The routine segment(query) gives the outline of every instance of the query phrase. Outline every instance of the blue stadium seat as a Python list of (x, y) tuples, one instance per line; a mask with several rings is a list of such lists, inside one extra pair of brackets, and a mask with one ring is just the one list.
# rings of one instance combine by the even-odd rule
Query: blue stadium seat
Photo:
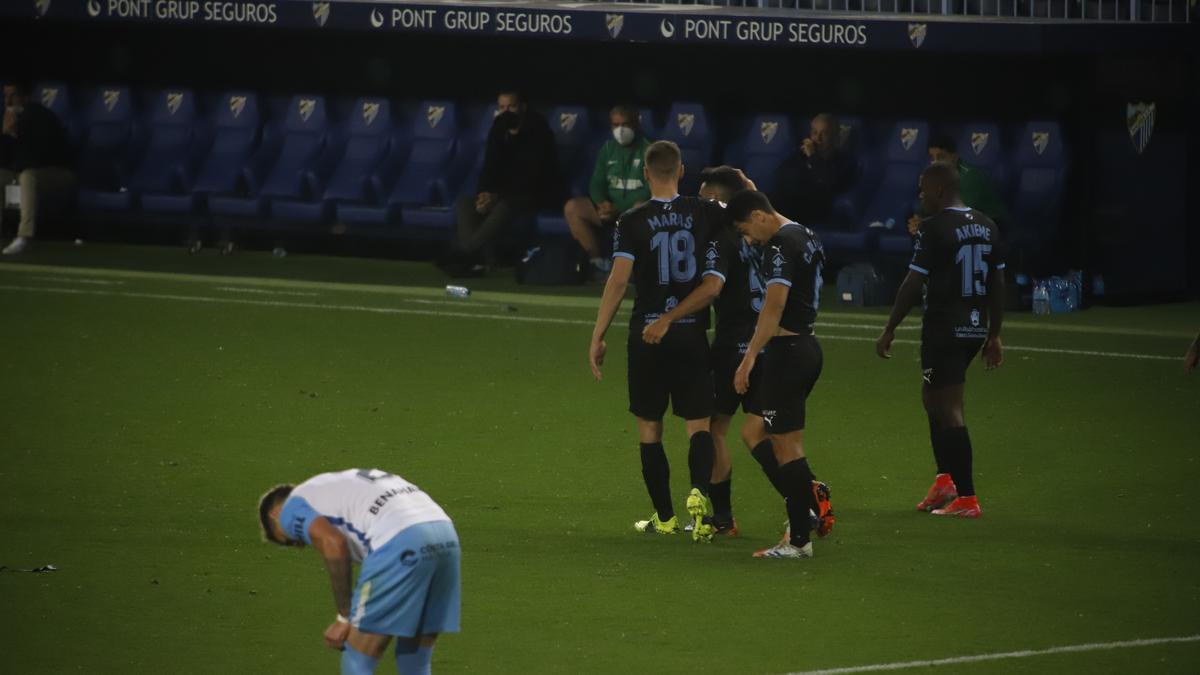
[(328, 144), (325, 155), (314, 170), (312, 197), (308, 199), (280, 198), (272, 201), (272, 213), (275, 218), (296, 222), (320, 223), (326, 221), (334, 212), (336, 202), (352, 202), (379, 201), (369, 177), (387, 154), (392, 130), (391, 105), (385, 98), (360, 98), (355, 101), (345, 122), (344, 137)]
[(72, 91), (70, 87), (64, 83), (58, 82), (41, 82), (34, 88), (33, 98), (56, 115), (67, 129), (69, 139), (73, 147), (79, 147), (83, 140), (83, 126), (73, 106)]
[(796, 151), (797, 140), (794, 134), (791, 120), (787, 116), (774, 114), (753, 116), (742, 139), (726, 148), (725, 162), (739, 167), (755, 183), (759, 190), (773, 195), (777, 188), (775, 181), (776, 172), (781, 164)]
[(660, 130), (656, 118), (652, 109), (648, 108), (639, 108), (638, 113), (638, 118), (642, 133), (647, 138), (651, 140), (660, 140)]
[(157, 91), (151, 99), (147, 117), (144, 121), (147, 135), (146, 149), (130, 180), (130, 189), (140, 197), (144, 210), (147, 198), (153, 206), (158, 195), (184, 200), (190, 207), (194, 201), (191, 190), (192, 181), (197, 162), (197, 105), (195, 92), (180, 88)]
[(681, 194), (694, 194), (698, 191), (700, 180), (699, 174), (702, 169), (711, 165), (714, 154), (714, 140), (708, 114), (703, 106), (697, 103), (674, 103), (669, 110), (666, 123), (661, 133), (661, 139), (675, 142), (680, 147), (685, 167), (685, 175), (680, 187)]
[(88, 107), (86, 115), (86, 129), (78, 163), (79, 203), (81, 209), (91, 211), (129, 209), (132, 201), (127, 192), (132, 166), (131, 158), (136, 152), (133, 141), (134, 107), (130, 88), (118, 86), (105, 86), (99, 88)]
[[(882, 176), (866, 208), (861, 221), (869, 228), (873, 228), (879, 236), (881, 250), (904, 251), (911, 250), (911, 239), (907, 232), (906, 221), (915, 212), (920, 172), (928, 163), (929, 124), (919, 120), (900, 120), (894, 124), (883, 149), (882, 158)], [(896, 238), (895, 242), (882, 242), (887, 238)]]
[(1004, 163), (1003, 145), (999, 126), (991, 122), (975, 121), (964, 124), (957, 137), (956, 142), (961, 160), (967, 164), (985, 171), (992, 180), (1000, 193), (1005, 195), (1007, 182), (1007, 169)]
[[(548, 122), (556, 140), (560, 166), (567, 183), (568, 197), (587, 196), (589, 192), (589, 183), (599, 149), (610, 136), (598, 135), (599, 116), (594, 123), (590, 112), (582, 106), (556, 106), (549, 111)], [(538, 214), (535, 219), (534, 228), (540, 234), (565, 235), (570, 231), (560, 210)], [(607, 121), (607, 114), (602, 117)]]
[(452, 231), (454, 222), (453, 209), (446, 206), (450, 198), (447, 180), (460, 135), (458, 106), (452, 101), (424, 101), (419, 106), (411, 125), (410, 148), (403, 154), (394, 148), (370, 179), (377, 190), (386, 197), (381, 204), (344, 204), (337, 207), (339, 221), (352, 224), (385, 225), (399, 221), (419, 234), (428, 229)]
[[(215, 216), (230, 216), (246, 218), (263, 218), (267, 213), (269, 200), (280, 199), (309, 200), (321, 192), (317, 175), (318, 161), (324, 148), (328, 131), (325, 100), (321, 96), (297, 95), (292, 98), (279, 132), (278, 140), (266, 139), (250, 162), (242, 168), (242, 178), (245, 182), (246, 194), (242, 196), (222, 195), (209, 197), (209, 212)], [(283, 219), (292, 214), (285, 207)]]
[(1015, 194), (1011, 224), (1008, 234), (1009, 241), (1014, 247), (1032, 250), (1056, 235), (1062, 216), (1062, 205), (1067, 169), (1066, 155), (1060, 126), (1054, 121), (1034, 121), (1025, 125), (1016, 138), (1013, 165)]

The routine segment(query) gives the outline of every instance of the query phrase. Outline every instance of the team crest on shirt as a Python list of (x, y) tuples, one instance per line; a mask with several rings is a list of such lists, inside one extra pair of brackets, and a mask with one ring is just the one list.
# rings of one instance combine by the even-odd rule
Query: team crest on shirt
[(369, 126), (374, 122), (377, 117), (380, 110), (380, 104), (377, 102), (363, 102), (362, 113), (365, 124)]
[(41, 101), (43, 106), (49, 108), (53, 107), (58, 95), (59, 91), (57, 88), (46, 88), (42, 90)]
[(987, 146), (990, 136), (990, 132), (971, 132), (971, 146), (975, 155), (978, 156), (982, 153)]
[(44, 17), (49, 10), (51, 4), (51, 0), (35, 0), (34, 3), (35, 8), (39, 17)]
[(611, 38), (616, 39), (620, 34), (623, 28), (624, 20), (624, 15), (618, 14), (606, 14), (605, 18), (607, 30)]
[(303, 121), (307, 122), (315, 110), (316, 100), (314, 99), (301, 99), (298, 103), (298, 111), (300, 116)]
[(664, 307), (664, 312), (669, 312), (678, 306), (678, 301), (675, 296), (671, 296), (666, 299)]
[(979, 310), (973, 309), (971, 312), (969, 317), (972, 327), (979, 327), (981, 324), (981, 319)]
[(330, 2), (313, 2), (312, 9), (314, 20), (319, 27), (324, 27), (330, 15)]
[(244, 109), (247, 101), (247, 97), (243, 95), (244, 96), (231, 96), (229, 102), (230, 111), (234, 118), (238, 118)]
[(1047, 131), (1034, 131), (1032, 134), (1032, 143), (1035, 150), (1038, 155), (1043, 154), (1050, 140), (1050, 133)]
[(709, 242), (708, 248), (705, 255), (706, 261), (706, 268), (710, 270), (715, 268), (717, 259), (719, 255), (718, 252), (718, 242), (714, 240)]
[(445, 106), (428, 106), (426, 113), (426, 117), (430, 128), (436, 128), (444, 116), (445, 110)]
[(560, 128), (565, 133), (570, 133), (575, 127), (578, 117), (578, 113), (560, 113)]
[(1139, 155), (1143, 153), (1149, 142), (1154, 129), (1156, 113), (1156, 103), (1128, 103), (1126, 119), (1130, 137), (1135, 149)]
[(691, 113), (679, 113), (677, 116), (677, 123), (678, 127), (684, 136), (689, 136), (693, 129), (695, 121), (695, 115)]
[(105, 90), (103, 93), (103, 99), (106, 110), (112, 112), (119, 102), (121, 94), (121, 90)]
[(927, 34), (928, 26), (924, 23), (918, 24), (908, 24), (908, 34), (911, 42), (914, 48), (920, 48), (925, 40)]
[(902, 128), (900, 132), (900, 139), (902, 146), (906, 151), (911, 149), (919, 136), (919, 128)]
[(774, 139), (777, 134), (779, 125), (778, 121), (765, 121), (761, 123), (760, 130), (760, 134), (764, 145), (769, 145)]
[(173, 116), (178, 112), (183, 100), (183, 92), (168, 92), (166, 95), (166, 104), (169, 114)]

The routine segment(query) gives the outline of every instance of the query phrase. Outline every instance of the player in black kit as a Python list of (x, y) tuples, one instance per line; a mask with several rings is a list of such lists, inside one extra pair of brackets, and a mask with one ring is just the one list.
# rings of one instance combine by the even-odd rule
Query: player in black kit
[(996, 225), (984, 214), (964, 206), (959, 195), (959, 174), (952, 165), (936, 162), (925, 169), (920, 179), (920, 199), (923, 212), (930, 215), (922, 224), (909, 274), (901, 285), (889, 320), (875, 347), (879, 356), (889, 358), (895, 331), (926, 288), (925, 309), (922, 326), (921, 355), (923, 374), (922, 400), (927, 413), (937, 472), (935, 482), (917, 508), (938, 515), (978, 518), (981, 513), (973, 482), (972, 449), (964, 418), (965, 373), (970, 363), (982, 347), (985, 367), (990, 370), (1002, 365), (1003, 357), (1001, 338), (1005, 260), (1004, 249)]
[(713, 535), (711, 504), (708, 496), (714, 459), (714, 448), (709, 419), (713, 412), (713, 393), (707, 337), (708, 309), (682, 317), (660, 344), (650, 344), (641, 339), (644, 326), (674, 308), (700, 284), (703, 245), (724, 216), (724, 208), (712, 201), (678, 195), (678, 184), (684, 170), (679, 149), (674, 143), (659, 141), (647, 148), (643, 171), (651, 190), (651, 200), (623, 214), (618, 220), (614, 237), (614, 264), (604, 290), (589, 349), (589, 361), (594, 377), (601, 379), (601, 368), (607, 348), (605, 336), (619, 307), (631, 277), (637, 286), (627, 345), (629, 409), (637, 418), (644, 480), (656, 512), (649, 519), (635, 523), (637, 531), (673, 534), (680, 530), (670, 497), (669, 464), (662, 445), (663, 419), (669, 400), (675, 415), (684, 419), (689, 440), (688, 464), (692, 487), (687, 499), (687, 510), (697, 524), (692, 533), (694, 541), (710, 541)]
[[(752, 454), (785, 501), (789, 522), (789, 534), (776, 546), (756, 552), (755, 557), (786, 558), (810, 558), (813, 554), (810, 533), (810, 513), (818, 515), (818, 534), (827, 534), (835, 522), (826, 495), (819, 492), (803, 450), (802, 437), (806, 422), (806, 401), (820, 374), (823, 362), (822, 350), (813, 333), (819, 299), (824, 252), (816, 233), (778, 214), (764, 194), (748, 190), (735, 195), (729, 205), (729, 215), (740, 232), (763, 246), (760, 273), (766, 295), (752, 337), (734, 377), (734, 388), (741, 394), (749, 392), (748, 423), (761, 418), (762, 432), (748, 434), (756, 440)], [(756, 380), (751, 389), (752, 372)]]

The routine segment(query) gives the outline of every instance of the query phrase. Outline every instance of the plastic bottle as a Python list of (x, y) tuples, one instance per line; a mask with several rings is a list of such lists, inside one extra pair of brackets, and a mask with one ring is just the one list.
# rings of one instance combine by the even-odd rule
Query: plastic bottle
[(1043, 279), (1035, 282), (1032, 307), (1034, 315), (1044, 315), (1049, 314), (1049, 291), (1046, 283)]
[(275, 247), (272, 252), (272, 256), (279, 258), (286, 257), (287, 251), (282, 247)]
[(470, 289), (464, 286), (452, 285), (447, 285), (445, 289), (447, 296), (457, 298), (464, 299), (469, 297), (471, 293)]

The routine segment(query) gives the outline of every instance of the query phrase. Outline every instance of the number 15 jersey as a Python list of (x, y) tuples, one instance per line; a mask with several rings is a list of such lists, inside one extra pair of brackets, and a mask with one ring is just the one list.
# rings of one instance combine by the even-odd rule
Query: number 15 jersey
[[(633, 261), (633, 280), (636, 286), (636, 296), (630, 326), (638, 330), (673, 308), (697, 287), (704, 269), (701, 252), (708, 250), (709, 239), (715, 237), (720, 227), (730, 227), (725, 208), (717, 201), (677, 195), (672, 201), (653, 199), (624, 213), (617, 222), (614, 238), (614, 258), (623, 257)], [(709, 313), (707, 308), (677, 321), (677, 325), (697, 326), (702, 329), (708, 329)]]
[(914, 255), (910, 269), (927, 277), (924, 320), (924, 329), (951, 333), (956, 338), (972, 339), (987, 338), (989, 275), (1005, 268), (1005, 252), (996, 225), (981, 212), (965, 207), (951, 207), (926, 220), (914, 248)]

